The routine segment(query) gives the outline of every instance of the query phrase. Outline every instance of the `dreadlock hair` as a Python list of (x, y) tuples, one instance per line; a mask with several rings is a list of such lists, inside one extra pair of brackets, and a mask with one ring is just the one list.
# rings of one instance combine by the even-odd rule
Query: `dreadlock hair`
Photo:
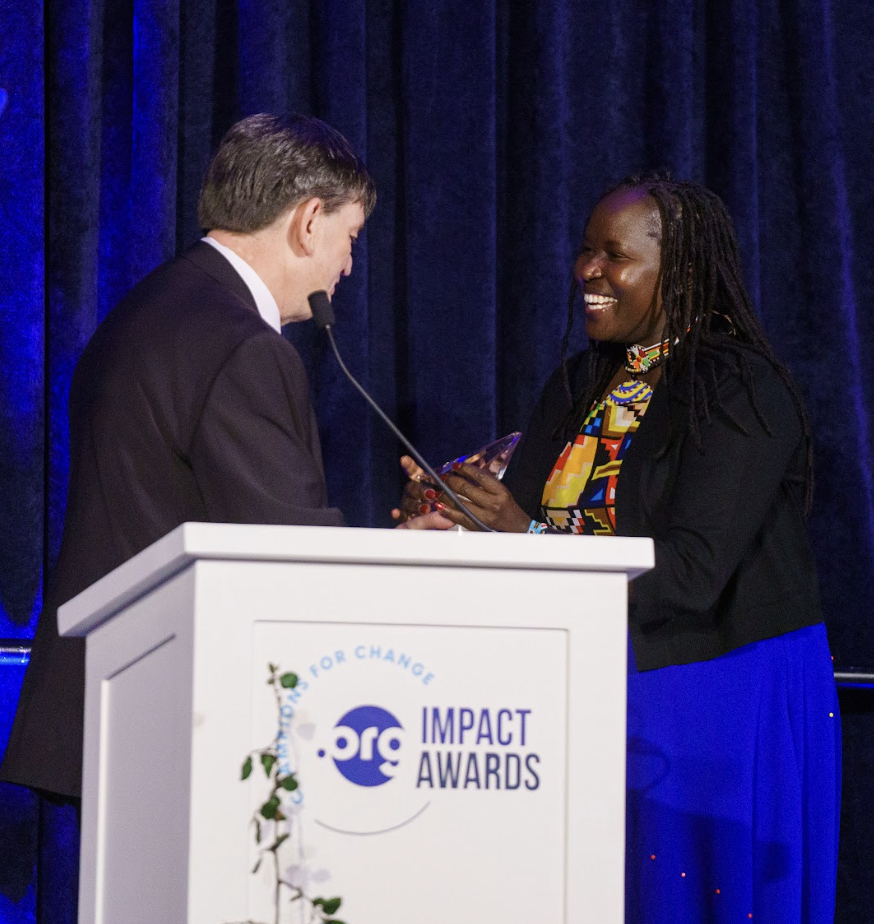
[[(644, 189), (657, 205), (661, 220), (661, 262), (659, 280), (666, 323), (662, 338), (671, 346), (662, 364), (664, 384), (689, 406), (687, 431), (700, 450), (702, 420), (709, 423), (711, 406), (720, 407), (717, 366), (729, 352), (749, 392), (755, 414), (768, 434), (770, 430), (758, 407), (755, 385), (748, 359), (748, 350), (758, 354), (770, 362), (790, 392), (801, 418), (806, 450), (804, 511), (809, 515), (813, 491), (811, 426), (798, 390), (785, 366), (777, 359), (754, 312), (743, 282), (734, 226), (719, 196), (704, 187), (690, 181), (674, 181), (668, 173), (655, 172), (630, 176), (606, 191), (602, 199), (618, 191)], [(565, 439), (574, 440), (594, 402), (599, 399), (625, 358), (625, 344), (591, 341), (587, 385), (577, 396), (572, 393), (567, 360), (579, 286), (572, 280), (568, 301), (568, 319), (562, 343), (562, 371), (570, 409), (555, 433)]]

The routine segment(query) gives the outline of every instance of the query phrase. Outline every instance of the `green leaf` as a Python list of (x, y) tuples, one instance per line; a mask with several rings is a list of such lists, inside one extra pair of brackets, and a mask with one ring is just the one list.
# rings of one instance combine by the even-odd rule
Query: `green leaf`
[(277, 759), (274, 755), (267, 753), (262, 753), (260, 759), (266, 776), (269, 777), (273, 768), (277, 761)]
[(290, 792), (296, 790), (298, 787), (298, 783), (294, 775), (295, 774), (290, 774), (279, 780), (279, 785), (285, 790)]
[(272, 663), (269, 663), (268, 666), (269, 669), (272, 675), (274, 673), (279, 669), (278, 666)]
[(288, 839), (290, 835), (288, 833), (284, 833), (278, 837), (276, 841), (269, 849), (272, 852), (276, 852), (281, 845)]
[(241, 776), (241, 780), (246, 780), (250, 775), (252, 771), (252, 759), (250, 755), (246, 759), (242, 767)]
[(278, 796), (274, 795), (260, 807), (260, 814), (266, 819), (273, 819), (277, 817), (280, 801)]
[(344, 924), (346, 923), (338, 919), (330, 918), (332, 919), (327, 919), (323, 921), (323, 924)]
[(325, 899), (321, 898), (316, 898), (312, 900), (313, 907), (319, 907), (325, 905)]
[(298, 683), (298, 676), (294, 673), (288, 672), (281, 675), (280, 679), (280, 683), (283, 688), (291, 689), (296, 687)]
[(326, 900), (322, 900), (321, 904), (324, 911), (327, 915), (333, 915), (340, 907), (342, 903), (342, 899), (338, 897)]

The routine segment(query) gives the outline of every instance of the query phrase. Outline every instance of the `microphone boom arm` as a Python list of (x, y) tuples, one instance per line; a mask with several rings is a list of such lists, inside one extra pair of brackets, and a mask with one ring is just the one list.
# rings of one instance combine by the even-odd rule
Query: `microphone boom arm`
[(430, 477), (435, 485), (439, 487), (468, 518), (482, 530), (488, 532), (497, 532), (484, 523), (470, 511), (453, 490), (443, 483), (438, 475), (370, 396), (349, 371), (343, 361), (335, 342), (332, 331), (332, 323), (325, 323), (321, 325), (327, 334), (335, 356), (341, 369), (349, 380), (396, 436), (408, 450), (420, 466)]

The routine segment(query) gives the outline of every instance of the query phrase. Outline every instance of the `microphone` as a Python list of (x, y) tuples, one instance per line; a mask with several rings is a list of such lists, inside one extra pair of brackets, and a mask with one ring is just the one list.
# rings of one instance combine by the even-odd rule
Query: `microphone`
[(332, 327), (335, 321), (335, 313), (326, 291), (320, 290), (309, 295), (308, 299), (314, 321), (319, 329), (325, 331), (339, 365), (344, 374), (407, 449), (417, 462), (427, 473), (435, 486), (442, 490), (470, 520), (483, 530), (489, 532), (497, 532), (493, 528), (489, 527), (473, 514), (460, 499), (451, 488), (441, 482), (440, 477), (395, 425), (348, 370), (340, 355), (333, 336)]
[(330, 329), (335, 322), (335, 313), (333, 307), (327, 294), (324, 290), (319, 290), (312, 293), (308, 296), (308, 300), (312, 313), (313, 320), (319, 330), (328, 330), (330, 335)]

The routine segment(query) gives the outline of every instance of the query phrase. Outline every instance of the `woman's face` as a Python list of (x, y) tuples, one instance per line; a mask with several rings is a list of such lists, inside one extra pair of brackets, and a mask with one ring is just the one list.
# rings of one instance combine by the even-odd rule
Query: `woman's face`
[(660, 266), (661, 221), (657, 203), (643, 189), (616, 191), (599, 201), (586, 226), (582, 249), (573, 268), (584, 297), (587, 335), (593, 340), (651, 345), (661, 340), (665, 323), (661, 293), (656, 291)]

